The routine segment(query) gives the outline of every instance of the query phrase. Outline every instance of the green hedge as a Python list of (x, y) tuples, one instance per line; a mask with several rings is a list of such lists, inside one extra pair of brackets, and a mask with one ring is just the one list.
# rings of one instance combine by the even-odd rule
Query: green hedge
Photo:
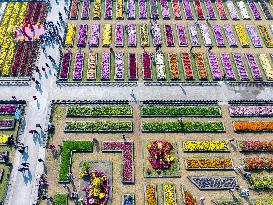
[(133, 123), (131, 122), (115, 122), (111, 121), (97, 122), (83, 122), (77, 121), (79, 122), (67, 122), (65, 127), (65, 131), (88, 131), (92, 132), (109, 131), (131, 131), (133, 128)]
[(182, 122), (184, 123), (176, 122), (144, 122), (142, 126), (142, 131), (147, 132), (184, 132), (182, 131), (189, 132), (199, 132), (206, 131), (204, 132), (213, 131), (225, 131), (224, 126), (222, 122)]
[(93, 143), (90, 141), (64, 141), (62, 147), (61, 159), (59, 173), (59, 180), (62, 181), (67, 181), (67, 175), (69, 174), (71, 163), (70, 165), (70, 160), (72, 156), (72, 152), (92, 152), (93, 150)]
[(57, 205), (67, 205), (68, 203), (67, 199), (67, 195), (64, 193), (59, 193), (55, 195), (54, 198), (54, 204)]
[(101, 107), (95, 106), (69, 106), (67, 110), (67, 115), (74, 116), (100, 116), (98, 115), (105, 116), (103, 115), (110, 116), (116, 116), (123, 115), (132, 116), (133, 114), (133, 112), (132, 107), (128, 106), (99, 106)]
[(221, 109), (218, 107), (191, 106), (187, 107), (188, 106), (183, 107), (175, 106), (143, 106), (141, 109), (141, 115), (144, 116), (154, 116), (158, 115), (167, 116), (221, 116)]

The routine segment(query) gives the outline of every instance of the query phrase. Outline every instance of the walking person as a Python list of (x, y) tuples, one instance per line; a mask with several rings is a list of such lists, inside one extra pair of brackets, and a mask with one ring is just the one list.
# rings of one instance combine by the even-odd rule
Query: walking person
[(30, 163), (24, 162), (20, 164), (22, 165), (21, 166), (28, 168), (29, 168)]
[(208, 50), (209, 53), (212, 49), (212, 46), (210, 46)]

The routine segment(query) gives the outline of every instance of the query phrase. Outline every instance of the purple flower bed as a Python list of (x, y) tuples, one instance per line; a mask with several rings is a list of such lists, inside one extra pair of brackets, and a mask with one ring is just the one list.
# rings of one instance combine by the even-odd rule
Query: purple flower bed
[(135, 0), (128, 0), (128, 5), (127, 3), (128, 9), (128, 19), (135, 19)]
[(99, 43), (100, 26), (99, 24), (93, 24), (92, 23), (91, 28), (90, 42), (89, 45), (91, 47), (98, 47)]
[(162, 14), (163, 19), (170, 19), (170, 14), (168, 5), (168, 1), (166, 0), (161, 0), (161, 4)]
[(151, 18), (158, 18), (158, 11), (157, 4), (157, 0), (151, 0), (149, 1), (150, 5), (150, 11), (151, 13), (150, 14)]
[(127, 26), (128, 40), (128, 46), (131, 47), (136, 47), (137, 43), (136, 29), (136, 27), (137, 29), (136, 24), (130, 24)]
[(121, 46), (120, 47), (124, 46), (123, 33), (124, 33), (123, 30), (123, 25), (121, 24), (117, 24), (115, 30), (115, 46), (117, 47)]
[(207, 25), (208, 24), (199, 24), (200, 30), (201, 28), (201, 33), (204, 41), (204, 45), (207, 46), (212, 46), (212, 41), (210, 35), (209, 29)]
[(84, 54), (81, 52), (80, 52), (76, 54), (75, 59), (74, 70), (73, 75), (73, 79), (76, 80), (81, 80), (82, 78), (83, 63), (84, 61)]
[(197, 28), (195, 24), (190, 24), (188, 25), (191, 38), (191, 42), (192, 46), (199, 47), (200, 45), (199, 39), (198, 37)]
[(225, 42), (222, 34), (221, 27), (217, 24), (212, 24), (211, 27), (213, 31), (216, 41), (218, 47), (223, 47), (225, 46)]
[(234, 20), (236, 20), (240, 19), (239, 15), (238, 14), (235, 6), (232, 0), (227, 0), (226, 2), (228, 10), (229, 10), (231, 18)]
[(180, 24), (177, 24), (176, 26), (177, 34), (178, 38), (179, 46), (186, 46), (188, 45), (187, 38), (185, 31), (184, 25)]
[(184, 7), (184, 11), (186, 15), (186, 19), (193, 19), (193, 16), (190, 5), (189, 0), (182, 0)]
[(246, 81), (249, 80), (248, 74), (247, 74), (243, 60), (241, 54), (237, 53), (233, 53), (233, 58), (237, 69), (239, 73), (240, 78), (242, 81)]
[(147, 0), (139, 0), (139, 4), (138, 2), (139, 6), (139, 18), (142, 19), (146, 19), (147, 17), (146, 1)]
[(78, 38), (77, 45), (79, 47), (84, 47), (86, 46), (87, 36), (87, 32), (88, 28), (87, 24), (81, 24), (79, 28)]
[(259, 0), (258, 2), (262, 9), (267, 19), (268, 20), (272, 20), (273, 18), (272, 14), (270, 12), (269, 8), (267, 6), (265, 1), (263, 0)]
[(216, 81), (222, 80), (222, 76), (218, 62), (218, 60), (216, 56), (216, 54), (211, 52), (211, 53), (208, 54), (209, 64), (210, 66), (213, 79), (214, 80), (218, 80)]
[(165, 27), (166, 41), (167, 46), (170, 47), (175, 46), (174, 41), (173, 35), (173, 31), (171, 25), (166, 24), (164, 27)]
[(71, 56), (72, 56), (70, 52), (66, 52), (68, 53), (64, 53), (63, 56), (62, 61), (62, 65), (59, 77), (59, 79), (63, 80), (67, 80), (68, 78), (69, 70), (70, 66)]
[(255, 4), (254, 0), (249, 0), (247, 1), (254, 17), (256, 20), (261, 20), (261, 16)]
[(261, 117), (261, 116), (265, 117), (269, 116), (273, 116), (273, 106), (230, 106), (229, 108), (230, 116), (235, 117)]
[(246, 25), (246, 27), (250, 35), (252, 42), (255, 48), (256, 47), (262, 47), (262, 45), (258, 35), (254, 27), (255, 26), (250, 25)]
[(224, 70), (226, 75), (226, 79), (229, 80), (235, 80), (235, 76), (232, 66), (230, 58), (228, 54), (226, 53), (222, 53), (221, 56), (221, 58)]
[(155, 46), (162, 45), (162, 39), (161, 35), (160, 26), (159, 24), (152, 24), (151, 29), (153, 37), (153, 45)]
[(0, 114), (15, 114), (17, 107), (18, 106), (12, 105), (0, 105)]
[(113, 4), (112, 6), (112, 0), (105, 0), (105, 19), (112, 19), (112, 8)]
[(104, 80), (110, 80), (110, 53), (102, 53), (102, 58), (101, 73), (101, 79)]
[(226, 37), (230, 46), (232, 47), (234, 47), (232, 46), (237, 47), (237, 44), (236, 39), (233, 32), (231, 25), (224, 25), (223, 28), (224, 28)]
[(88, 19), (89, 19), (89, 0), (83, 0), (82, 10), (81, 19), (85, 20)]
[(124, 79), (124, 54), (122, 53), (115, 53), (115, 78), (116, 80), (120, 80)]
[(216, 14), (215, 14), (211, 0), (204, 0), (205, 6), (208, 14), (211, 20), (212, 19), (217, 19)]
[(0, 122), (0, 130), (8, 130), (13, 129), (15, 124), (13, 119), (1, 119)]
[(262, 76), (257, 64), (257, 63), (253, 54), (249, 53), (246, 54), (247, 61), (251, 70), (253, 77), (254, 80), (262, 80)]

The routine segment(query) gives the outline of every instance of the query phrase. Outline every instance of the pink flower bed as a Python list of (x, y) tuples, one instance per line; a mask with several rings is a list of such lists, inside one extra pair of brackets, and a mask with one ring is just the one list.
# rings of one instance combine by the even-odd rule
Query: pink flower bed
[(262, 117), (260, 116), (266, 117), (273, 116), (273, 106), (230, 106), (229, 109), (230, 115), (233, 117), (239, 117), (243, 116)]

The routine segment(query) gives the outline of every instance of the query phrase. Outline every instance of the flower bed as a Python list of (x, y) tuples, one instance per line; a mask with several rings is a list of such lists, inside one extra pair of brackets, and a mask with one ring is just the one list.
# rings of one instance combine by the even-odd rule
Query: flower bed
[(13, 130), (15, 127), (15, 120), (13, 119), (0, 119), (0, 130)]
[(82, 78), (83, 67), (84, 57), (84, 53), (82, 52), (78, 52), (80, 53), (76, 53), (75, 60), (73, 75), (73, 79), (76, 80), (81, 80)]
[(130, 183), (130, 184), (134, 183), (134, 146), (133, 142), (128, 141), (124, 142), (114, 141), (103, 141), (102, 144), (102, 151), (105, 152), (121, 152), (122, 154), (122, 183)]
[(68, 79), (70, 64), (72, 56), (71, 52), (66, 52), (68, 53), (64, 53), (62, 58), (61, 69), (59, 76), (59, 79), (62, 80), (66, 80)]
[(250, 8), (255, 19), (256, 20), (261, 20), (262, 19), (260, 14), (255, 4), (254, 0), (251, 0), (247, 1), (247, 2)]
[(82, 10), (81, 17), (82, 20), (86, 20), (89, 19), (89, 0), (83, 0)]
[(124, 3), (123, 0), (117, 0), (116, 3), (116, 19), (123, 19), (123, 11), (124, 13), (123, 8)]
[(163, 0), (159, 1), (161, 2), (161, 7), (162, 15), (163, 19), (170, 19), (170, 13), (169, 9), (168, 2), (167, 0)]
[(210, 32), (208, 27), (207, 24), (199, 24), (200, 30), (201, 28), (201, 33), (204, 41), (204, 45), (207, 47), (212, 46), (212, 41), (210, 36)]
[(150, 7), (150, 16), (153, 20), (154, 18), (158, 19), (158, 13), (157, 0), (151, 0), (149, 1), (150, 5), (149, 3)]
[(181, 47), (186, 46), (188, 46), (187, 37), (185, 32), (185, 28), (184, 25), (180, 24), (177, 24), (176, 27), (177, 34), (179, 46)]
[(129, 70), (128, 75), (129, 80), (136, 80), (138, 79), (137, 64), (137, 57), (135, 53), (129, 53), (128, 55), (129, 63), (128, 61), (128, 66)]
[(250, 25), (246, 25), (246, 27), (250, 35), (252, 42), (255, 48), (256, 47), (262, 47), (262, 45), (259, 37), (254, 27), (255, 26)]
[(102, 42), (102, 46), (109, 47), (111, 43), (112, 33), (112, 28), (111, 24), (105, 24), (104, 27), (103, 37)]
[(242, 106), (230, 106), (229, 108), (230, 116), (233, 117), (269, 117), (273, 116), (273, 106), (246, 106), (240, 105)]
[(205, 8), (206, 6), (207, 13), (211, 20), (213, 20), (217, 19), (215, 12), (213, 8), (213, 6), (211, 0), (204, 0)]
[(238, 141), (238, 146), (241, 152), (272, 152), (273, 150), (273, 140), (269, 141), (253, 140), (244, 140), (242, 141)]
[(253, 205), (268, 205), (273, 204), (273, 197), (269, 197), (271, 196), (267, 197), (263, 197), (259, 199), (252, 199), (251, 202)]
[(193, 80), (194, 76), (193, 75), (193, 71), (191, 65), (190, 57), (188, 53), (182, 53), (182, 59), (184, 71), (186, 81), (187, 80)]
[(189, 0), (182, 0), (185, 16), (186, 14), (186, 19), (188, 20), (192, 20), (193, 18), (192, 10), (191, 9)]
[(165, 26), (164, 24), (166, 39), (165, 37), (166, 43), (166, 44), (168, 47), (172, 47), (175, 46), (173, 34), (172, 26), (168, 24), (166, 24)]
[(142, 127), (142, 132), (152, 132), (156, 133), (173, 132), (224, 132), (225, 128), (222, 122), (181, 122), (183, 123), (177, 122), (143, 122)]
[(233, 123), (234, 131), (237, 132), (272, 132), (273, 130), (273, 122), (258, 122), (254, 121), (250, 122), (242, 121), (236, 121), (234, 122)]
[(137, 46), (137, 42), (136, 29), (137, 29), (136, 24), (129, 24), (128, 26), (127, 24), (128, 39), (128, 47), (135, 47)]
[(78, 40), (77, 45), (79, 47), (85, 47), (86, 45), (87, 35), (88, 25), (86, 24), (80, 24), (78, 36)]
[(89, 46), (92, 47), (98, 47), (99, 43), (100, 26), (99, 24), (98, 24), (91, 24), (91, 30), (90, 41)]
[(156, 68), (157, 76), (157, 80), (166, 80), (166, 70), (164, 62), (164, 56), (162, 52), (161, 51), (157, 51), (159, 52), (156, 52), (155, 56)]
[(124, 54), (122, 53), (115, 53), (115, 80), (124, 80)]
[(172, 0), (173, 13), (176, 20), (177, 19), (181, 19), (181, 10), (179, 5), (179, 1), (177, 0)]
[(268, 48), (272, 48), (273, 47), (273, 43), (272, 39), (271, 39), (269, 34), (265, 25), (259, 25), (258, 27), (262, 35), (263, 39), (265, 43)]
[(271, 66), (270, 62), (266, 54), (259, 54), (259, 59), (265, 74), (267, 78), (267, 80), (273, 80), (273, 70)]
[(247, 61), (249, 66), (251, 69), (252, 75), (254, 80), (262, 80), (262, 76), (260, 71), (258, 67), (258, 65), (253, 54), (249, 53), (247, 53), (246, 56)]
[(236, 2), (238, 3), (237, 4), (239, 8), (241, 15), (244, 20), (250, 20), (250, 16), (249, 15), (245, 4), (244, 1), (240, 0)]
[(115, 31), (115, 46), (118, 47), (123, 47), (124, 45), (123, 34), (124, 36), (123, 25), (124, 24), (116, 24)]
[(202, 20), (206, 19), (204, 17), (202, 6), (200, 0), (195, 0), (194, 2), (196, 13), (198, 17), (198, 19)]
[(145, 203), (143, 204), (148, 205), (157, 205), (157, 185), (152, 185), (148, 184), (150, 185), (145, 185)]
[(221, 56), (222, 64), (226, 75), (226, 79), (229, 80), (236, 80), (235, 78), (235, 74), (233, 70), (230, 58), (228, 54), (226, 53), (222, 53)]
[(72, 47), (74, 42), (74, 38), (75, 34), (76, 26), (75, 24), (68, 24), (66, 36), (65, 43), (66, 46), (68, 46)]
[(153, 39), (153, 43), (154, 47), (162, 45), (162, 38), (161, 34), (160, 25), (158, 24), (153, 24), (152, 23), (151, 28)]
[(97, 57), (97, 53), (96, 53), (92, 50), (90, 50), (88, 60), (87, 76), (87, 80), (96, 80), (96, 71)]
[(101, 0), (94, 0), (94, 4), (93, 13), (94, 19), (99, 19), (101, 15)]
[(127, 2), (128, 14), (127, 18), (130, 19), (135, 19), (135, 15), (136, 17), (135, 12), (135, 1), (133, 0), (128, 0)]
[(224, 141), (183, 141), (183, 148), (184, 152), (229, 152), (229, 146), (228, 142)]
[(217, 24), (212, 24), (211, 27), (213, 31), (218, 48), (219, 47), (225, 47), (225, 42), (222, 34), (221, 27)]
[(112, 8), (113, 4), (112, 6), (112, 0), (105, 0), (105, 17), (103, 18), (110, 20), (108, 19), (112, 19)]
[(133, 113), (132, 107), (128, 106), (69, 106), (67, 109), (67, 117), (110, 117), (108, 116), (115, 117), (132, 117)]
[(237, 185), (236, 177), (232, 176), (190, 176), (188, 177), (191, 182), (201, 190), (227, 190), (233, 188)]
[(110, 53), (102, 53), (102, 58), (101, 73), (101, 79), (104, 80), (110, 80)]
[(53, 200), (54, 200), (54, 204), (57, 205), (67, 205), (68, 203), (68, 199), (67, 194), (63, 193), (65, 194), (58, 193), (56, 195), (55, 193)]
[(264, 175), (266, 176), (262, 175), (251, 175), (250, 179), (249, 180), (250, 186), (251, 184), (252, 189), (257, 190), (272, 190), (273, 188), (273, 175)]
[(70, 171), (72, 160), (73, 151), (74, 152), (92, 152), (93, 150), (93, 143), (90, 141), (64, 141), (62, 145), (62, 150), (60, 158), (59, 178), (59, 181), (64, 182), (68, 182), (68, 181), (67, 177)]
[(133, 132), (133, 123), (131, 122), (126, 122), (118, 121), (120, 122), (107, 121), (99, 122), (79, 121), (76, 121), (72, 122), (66, 122), (65, 127), (65, 132), (89, 132), (93, 133), (108, 132)]
[(175, 53), (170, 53), (169, 56), (169, 63), (170, 67), (171, 79), (174, 80), (178, 80), (179, 78), (179, 71), (178, 67), (177, 58)]
[(230, 15), (233, 20), (239, 20), (240, 18), (238, 14), (235, 6), (232, 0), (227, 0), (226, 2), (228, 10), (229, 10)]
[(272, 14), (271, 14), (270, 10), (267, 6), (265, 1), (264, 0), (260, 0), (259, 2), (258, 0), (258, 3), (260, 6), (265, 15), (267, 20), (272, 20), (273, 18)]
[(219, 13), (220, 19), (222, 20), (226, 20), (227, 18), (227, 17), (224, 7), (222, 0), (216, 0), (216, 3), (215, 1), (217, 9)]
[(122, 205), (135, 205), (135, 195), (133, 194), (123, 194), (122, 199)]
[(273, 157), (253, 157), (251, 158), (244, 158), (242, 161), (244, 165), (244, 169), (247, 170), (272, 170), (273, 168)]
[(149, 54), (147, 53), (143, 53), (142, 56), (143, 74), (143, 79), (146, 80), (150, 80), (152, 79), (151, 64), (151, 58)]
[(147, 17), (146, 1), (147, 0), (140, 0), (138, 1), (139, 11), (139, 18), (142, 19), (146, 19)]
[(182, 200), (184, 205), (197, 205), (197, 203), (196, 199), (191, 192), (187, 191), (183, 186), (182, 184), (181, 188), (182, 194)]
[(78, 9), (79, 1), (77, 0), (72, 0), (71, 3), (72, 5), (70, 7), (70, 19), (72, 20), (76, 20), (78, 17)]
[(6, 145), (8, 142), (10, 136), (8, 135), (0, 135), (0, 145)]
[(197, 26), (194, 24), (189, 24), (188, 27), (189, 29), (191, 42), (192, 46), (196, 47), (200, 47), (200, 44), (197, 30)]
[(217, 81), (222, 80), (222, 76), (218, 62), (217, 58), (215, 53), (210, 52), (208, 55), (208, 58), (211, 71), (213, 79), (213, 80)]
[(238, 24), (239, 25), (235, 25), (235, 28), (237, 32), (240, 42), (242, 47), (249, 47), (249, 45), (246, 35), (244, 31), (243, 26)]
[(229, 170), (233, 169), (233, 163), (231, 159), (229, 158), (216, 158), (212, 159), (208, 158), (192, 158), (190, 159), (186, 159), (185, 161), (185, 165), (187, 170), (201, 170), (205, 169), (210, 170), (216, 170), (214, 169), (221, 170)]
[(243, 205), (241, 201), (242, 200), (235, 198), (237, 199), (221, 199), (223, 198), (220, 199), (212, 200), (213, 204), (216, 205)]
[(167, 205), (175, 205), (177, 203), (176, 194), (175, 185), (171, 184), (163, 184), (163, 199), (164, 203), (162, 204)]
[(0, 105), (0, 114), (3, 115), (11, 115), (15, 114), (17, 107), (16, 105)]
[(149, 41), (148, 30), (147, 32), (148, 27), (147, 24), (144, 24), (140, 25), (140, 34), (141, 40), (140, 38), (141, 42), (141, 47), (148, 47), (149, 45)]
[(232, 25), (224, 25), (223, 28), (224, 28), (226, 37), (228, 41), (230, 47), (237, 47), (237, 44), (236, 39), (234, 35), (233, 30), (231, 26)]

